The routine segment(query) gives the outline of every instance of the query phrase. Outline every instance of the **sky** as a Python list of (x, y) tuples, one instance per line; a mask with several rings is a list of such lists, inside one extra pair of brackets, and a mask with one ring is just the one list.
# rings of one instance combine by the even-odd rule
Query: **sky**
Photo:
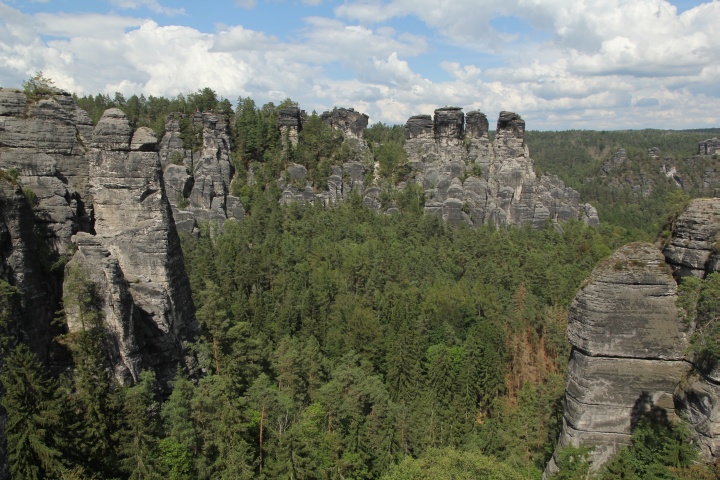
[(371, 123), (402, 124), (412, 115), (427, 114), (444, 105), (485, 112), (493, 126), (501, 110), (515, 111), (525, 119), (527, 130), (591, 129), (596, 130), (657, 128), (672, 129), (720, 127), (720, 1), (679, 0), (271, 0), (0, 0), (0, 87), (17, 87), (40, 70), (59, 87), (82, 96), (100, 93), (170, 97), (208, 87), (234, 103), (240, 97), (252, 97), (258, 105), (290, 98), (308, 112), (347, 107), (369, 114)]

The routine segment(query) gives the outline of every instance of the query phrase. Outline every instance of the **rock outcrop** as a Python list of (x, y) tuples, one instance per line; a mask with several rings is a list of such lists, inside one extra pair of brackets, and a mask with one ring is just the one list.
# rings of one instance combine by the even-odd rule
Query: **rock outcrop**
[[(712, 365), (689, 349), (690, 337), (695, 334), (696, 323), (686, 321), (678, 303), (677, 284), (687, 277), (703, 278), (718, 271), (716, 244), (720, 226), (720, 198), (693, 199), (672, 225), (672, 237), (661, 252), (657, 246), (646, 244), (632, 244), (622, 247), (596, 268), (571, 305), (568, 323), (568, 336), (572, 346), (564, 405), (564, 422), (557, 448), (568, 445), (593, 447), (592, 468), (599, 469), (622, 445), (628, 444), (637, 417), (649, 408), (658, 408), (670, 418), (682, 418), (689, 426), (705, 460), (715, 462), (720, 458), (720, 367)], [(554, 458), (546, 468), (546, 475), (556, 473)]]
[(698, 155), (713, 155), (720, 151), (720, 141), (715, 136), (714, 138), (705, 140), (706, 141), (699, 142), (698, 147)]
[(35, 102), (29, 102), (23, 92), (9, 89), (0, 89), (0, 167), (6, 170), (16, 170), (23, 185), (32, 190), (37, 197), (37, 203), (34, 207), (36, 219), (36, 233), (45, 240), (52, 249), (60, 253), (68, 252), (71, 236), (80, 230), (90, 230), (92, 223), (92, 199), (88, 191), (88, 165), (84, 155), (89, 142), (92, 123), (87, 113), (78, 108), (67, 93), (58, 91), (53, 95)]
[(339, 108), (335, 108), (331, 111), (327, 111), (321, 114), (321, 120), (337, 130), (341, 131), (346, 139), (351, 138), (359, 140), (363, 139), (363, 132), (367, 127), (369, 119), (368, 115), (358, 112), (353, 109)]
[(57, 308), (58, 292), (50, 271), (51, 265), (43, 264), (38, 252), (42, 251), (41, 240), (35, 233), (35, 222), (31, 206), (19, 186), (5, 180), (0, 180), (0, 278), (16, 288), (20, 294), (20, 308), (17, 318), (11, 318), (9, 328), (13, 332), (18, 334), (42, 360), (47, 361), (49, 357), (49, 348), (53, 335), (59, 333), (50, 326)]
[[(578, 192), (567, 187), (556, 176), (548, 175), (538, 178), (524, 141), (525, 123), (519, 115), (511, 112), (500, 112), (494, 142), (489, 139), (489, 125), (486, 115), (478, 110), (465, 115), (460, 107), (445, 107), (436, 110), (434, 115), (417, 115), (410, 118), (405, 125), (405, 149), (408, 155), (409, 179), (393, 186), (379, 176), (380, 167), (367, 159), (368, 148), (362, 134), (368, 122), (368, 117), (351, 109), (338, 108), (322, 114), (321, 119), (342, 133), (355, 157), (352, 161), (333, 166), (325, 188), (319, 189), (308, 179), (308, 172), (300, 165), (290, 165), (280, 182), (282, 203), (313, 203), (317, 201), (327, 205), (346, 199), (350, 193), (358, 193), (368, 207), (392, 213), (398, 210), (393, 204), (383, 205), (380, 200), (383, 189), (404, 189), (409, 181), (421, 186), (425, 193), (425, 212), (442, 218), (452, 224), (464, 223), (471, 226), (488, 224), (496, 226), (529, 225), (539, 228), (549, 221), (557, 224), (572, 219), (579, 219), (593, 226), (599, 225), (597, 211), (590, 204), (581, 204)], [(280, 128), (284, 135), (294, 136), (302, 125), (295, 110), (285, 109), (280, 112)]]
[(406, 149), (413, 172), (414, 181), (423, 187), (426, 199), (425, 206), (426, 213), (437, 215), (453, 224), (462, 223), (477, 225), (489, 224), (499, 226), (528, 224), (539, 228), (548, 221), (556, 223), (575, 218), (592, 225), (600, 224), (593, 206), (580, 204), (578, 193), (567, 187), (556, 177), (548, 175), (538, 179), (524, 139), (525, 123), (519, 115), (509, 112), (500, 112), (494, 141), (490, 142), (487, 117), (482, 112), (469, 112), (466, 117), (459, 107), (445, 107), (435, 111), (434, 117), (423, 115), (411, 117), (405, 127)]
[[(642, 413), (654, 407), (664, 410), (672, 419), (675, 415), (674, 391), (692, 367), (685, 357), (689, 338), (688, 326), (679, 319), (677, 305), (677, 284), (661, 252), (651, 244), (634, 243), (622, 247), (598, 266), (572, 302), (568, 322), (568, 336), (573, 348), (569, 365), (564, 407), (563, 429), (557, 447), (582, 445), (593, 448), (591, 455), (594, 468), (599, 468), (623, 445), (629, 444), (632, 429)], [(548, 466), (547, 474), (556, 470), (554, 458)]]
[[(360, 195), (367, 207), (378, 210), (381, 206), (379, 200), (380, 189), (371, 184), (378, 166), (373, 164), (367, 144), (363, 137), (369, 118), (366, 114), (357, 112), (353, 109), (336, 108), (321, 114), (320, 119), (335, 130), (341, 132), (345, 149), (351, 153), (351, 158), (340, 165), (333, 165), (327, 180), (327, 187), (319, 190), (311, 180), (305, 166), (298, 164), (291, 164), (286, 168), (284, 176), (277, 181), (282, 191), (280, 202), (284, 204), (299, 203), (319, 203), (326, 206), (345, 200), (352, 194)], [(278, 123), (282, 139), (289, 138), (297, 146), (296, 136), (301, 131), (304, 113), (295, 108), (281, 109)]]
[[(151, 132), (140, 129), (131, 137), (127, 117), (118, 109), (109, 109), (95, 128), (88, 157), (90, 168), (90, 190), (94, 199), (95, 235), (81, 234), (73, 237), (78, 249), (68, 267), (79, 265), (95, 281), (101, 294), (108, 329), (114, 340), (115, 350), (112, 354), (116, 376), (123, 383), (133, 383), (141, 369), (152, 368), (157, 371), (159, 379), (166, 382), (173, 377), (178, 364), (194, 369), (193, 361), (187, 350), (188, 344), (197, 335), (199, 328), (194, 315), (194, 308), (170, 204), (166, 196), (160, 159), (155, 149)], [(67, 323), (71, 331), (81, 327), (72, 312), (68, 312)]]
[(227, 118), (222, 114), (207, 112), (188, 116), (178, 113), (169, 115), (166, 122), (165, 135), (160, 143), (159, 154), (163, 168), (168, 198), (173, 207), (179, 230), (191, 234), (196, 232), (196, 220), (215, 221), (220, 227), (229, 217), (240, 221), (244, 216), (244, 209), (239, 199), (230, 194), (230, 186), (234, 173), (234, 169), (230, 155), (230, 128)]
[(697, 199), (690, 202), (687, 208), (682, 212), (674, 223), (669, 243), (663, 250), (668, 262), (673, 268), (677, 276), (681, 277), (690, 275), (703, 278), (709, 273), (720, 271), (720, 199), (715, 198)]

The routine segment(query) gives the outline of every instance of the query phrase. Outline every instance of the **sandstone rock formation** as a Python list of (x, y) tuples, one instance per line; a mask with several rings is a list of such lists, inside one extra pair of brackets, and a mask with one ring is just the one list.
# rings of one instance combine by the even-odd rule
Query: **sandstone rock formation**
[[(593, 447), (592, 456), (593, 468), (600, 468), (621, 446), (629, 443), (632, 429), (640, 414), (652, 407), (664, 409), (670, 417), (675, 417), (674, 391), (692, 366), (685, 358), (689, 333), (688, 328), (679, 317), (677, 307), (677, 285), (663, 256), (654, 245), (636, 243), (623, 246), (596, 268), (587, 283), (577, 294), (571, 305), (568, 322), (568, 336), (573, 347), (570, 360), (564, 406), (564, 419), (558, 447), (569, 445)], [(546, 473), (555, 473), (555, 462), (551, 460)]]
[(715, 136), (714, 138), (705, 140), (706, 141), (699, 142), (698, 147), (698, 155), (713, 155), (720, 150), (720, 141)]
[(288, 142), (292, 147), (296, 147), (298, 143), (299, 133), (302, 129), (303, 118), (305, 114), (305, 112), (296, 107), (289, 107), (281, 109), (278, 113), (278, 124), (284, 147)]
[[(696, 324), (685, 322), (677, 301), (677, 284), (689, 276), (703, 278), (718, 271), (716, 240), (720, 227), (720, 198), (693, 199), (673, 224), (671, 238), (661, 253), (655, 245), (631, 244), (621, 248), (596, 268), (571, 305), (568, 324), (568, 337), (573, 347), (569, 365), (564, 407), (564, 422), (557, 448), (569, 445), (595, 447), (592, 454), (593, 468), (599, 468), (622, 445), (627, 444), (637, 415), (649, 407), (664, 409), (669, 418), (681, 418), (687, 422), (705, 460), (715, 462), (720, 456), (720, 366), (710, 365), (688, 349)], [(546, 468), (546, 476), (557, 471), (554, 458)]]
[(662, 250), (673, 269), (678, 277), (692, 275), (703, 279), (708, 273), (720, 271), (720, 199), (715, 198), (693, 200), (674, 222), (670, 243)]
[[(165, 135), (160, 143), (159, 154), (165, 173), (165, 180), (168, 198), (173, 207), (180, 231), (192, 234), (196, 228), (196, 220), (215, 221), (221, 226), (229, 217), (241, 221), (245, 213), (240, 200), (230, 194), (230, 184), (235, 171), (230, 156), (230, 129), (227, 118), (220, 113), (206, 112), (187, 116), (180, 114), (170, 114), (166, 122)], [(187, 140), (189, 136), (194, 136), (194, 144)]]
[[(118, 109), (109, 109), (95, 128), (88, 157), (90, 166), (90, 190), (94, 198), (95, 236), (81, 234), (73, 237), (78, 249), (68, 266), (80, 265), (98, 285), (103, 301), (107, 327), (114, 340), (115, 349), (113, 353), (116, 376), (121, 382), (130, 383), (137, 380), (140, 369), (154, 368), (160, 379), (166, 381), (173, 377), (179, 362), (193, 369), (193, 361), (187, 351), (188, 343), (197, 335), (199, 328), (194, 316), (194, 308), (170, 205), (166, 196), (160, 160), (152, 142), (154, 135), (140, 128), (131, 139), (127, 117)], [(67, 322), (70, 330), (81, 328), (72, 311), (67, 313)]]
[(335, 108), (331, 111), (327, 111), (321, 114), (321, 120), (337, 130), (341, 131), (346, 139), (351, 138), (359, 140), (363, 139), (363, 132), (367, 127), (369, 119), (368, 115), (358, 112), (353, 109), (339, 108)]
[(407, 151), (415, 182), (422, 186), (426, 195), (425, 209), (427, 213), (437, 215), (454, 224), (463, 222), (469, 225), (491, 224), (497, 226), (528, 224), (539, 228), (548, 220), (556, 223), (576, 217), (592, 225), (600, 224), (593, 206), (580, 204), (578, 192), (566, 187), (557, 177), (547, 175), (538, 179), (524, 139), (525, 122), (514, 112), (500, 112), (494, 142), (489, 139), (487, 118), (482, 112), (470, 112), (466, 117), (459, 107), (445, 107), (435, 111), (434, 117), (423, 115), (411, 117), (406, 124), (405, 134)]
[[(367, 206), (374, 209), (380, 209), (379, 194), (367, 181), (368, 176), (372, 176), (377, 167), (369, 158), (369, 150), (363, 135), (370, 117), (353, 109), (335, 108), (321, 114), (320, 119), (334, 129), (341, 132), (347, 148), (353, 155), (352, 160), (331, 167), (326, 189), (317, 189), (310, 180), (307, 170), (303, 165), (292, 164), (287, 167), (284, 178), (279, 179), (279, 185), (282, 190), (280, 202), (284, 204), (297, 203), (313, 203), (318, 202), (324, 206), (331, 205), (344, 200), (352, 193), (360, 195)], [(282, 138), (288, 136), (293, 142), (293, 146), (297, 146), (297, 136), (302, 127), (304, 113), (293, 107), (281, 110), (278, 122)]]
[(17, 170), (24, 186), (31, 189), (37, 197), (37, 203), (34, 207), (36, 219), (36, 231), (56, 252), (65, 253), (70, 245), (70, 237), (81, 229), (90, 230), (92, 222), (92, 200), (88, 190), (88, 166), (84, 154), (89, 141), (92, 124), (87, 113), (78, 108), (67, 93), (58, 91), (54, 95), (36, 102), (29, 102), (24, 93), (9, 89), (0, 89), (0, 167), (7, 170)]
[(42, 239), (38, 238), (34, 231), (34, 219), (31, 207), (20, 187), (5, 180), (0, 180), (0, 278), (17, 288), (21, 295), (19, 318), (11, 318), (10, 330), (17, 333), (41, 359), (47, 361), (49, 354), (48, 348), (54, 332), (50, 325), (56, 310), (58, 293), (53, 283), (49, 265), (43, 265), (40, 255)]

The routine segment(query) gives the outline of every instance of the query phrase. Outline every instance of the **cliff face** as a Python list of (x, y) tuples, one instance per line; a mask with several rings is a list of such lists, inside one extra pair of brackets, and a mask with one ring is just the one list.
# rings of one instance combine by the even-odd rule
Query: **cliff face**
[[(62, 332), (51, 326), (64, 291), (63, 265), (73, 251), (67, 270), (79, 265), (96, 287), (102, 300), (112, 367), (119, 382), (128, 383), (136, 380), (141, 369), (154, 368), (163, 382), (171, 379), (179, 363), (194, 369), (194, 360), (187, 355), (187, 343), (193, 339), (198, 330), (173, 215), (166, 194), (156, 137), (150, 129), (142, 128), (133, 133), (124, 113), (117, 109), (109, 109), (94, 129), (88, 115), (76, 106), (69, 94), (58, 91), (36, 102), (29, 101), (21, 91), (2, 89), (0, 93), (0, 165), (6, 179), (16, 177), (23, 189), (6, 180), (0, 181), (0, 276), (22, 292), (21, 318), (18, 329), (38, 355), (52, 365), (64, 368), (68, 358), (53, 358), (52, 337)], [(221, 138), (204, 135), (203, 153), (229, 165), (229, 156), (222, 156)], [(200, 178), (229, 178), (230, 172), (218, 167), (217, 172), (203, 163), (201, 155), (198, 165), (192, 165)], [(67, 329), (72, 332), (83, 328), (78, 313), (70, 308), (66, 311)], [(207, 119), (208, 130), (214, 124), (212, 119)]]
[[(633, 424), (641, 413), (653, 406), (663, 408), (674, 417), (673, 392), (681, 379), (692, 367), (683, 359), (689, 342), (687, 328), (679, 318), (676, 305), (677, 285), (661, 253), (653, 245), (640, 243), (623, 246), (595, 269), (587, 283), (577, 294), (571, 306), (568, 321), (568, 337), (573, 347), (569, 365), (564, 407), (563, 429), (558, 443), (559, 447), (569, 445), (594, 447), (592, 459), (596, 467), (602, 465), (623, 445), (629, 444)], [(554, 471), (554, 461), (548, 469)]]
[(239, 199), (229, 194), (231, 181), (234, 174), (234, 169), (230, 155), (230, 127), (225, 115), (207, 112), (190, 115), (174, 114), (169, 116), (166, 122), (165, 133), (160, 143), (159, 154), (164, 173), (168, 199), (172, 206), (179, 229), (186, 233), (194, 233), (197, 225), (195, 220), (215, 221), (221, 226), (229, 217), (240, 221), (244, 217), (245, 211)]
[(0, 179), (0, 277), (18, 289), (21, 293), (19, 318), (11, 319), (10, 330), (18, 333), (43, 360), (47, 360), (49, 356), (49, 348), (53, 333), (50, 324), (54, 316), (58, 294), (51, 276), (47, 270), (47, 265), (43, 265), (38, 254), (41, 240), (34, 233), (35, 224), (32, 209), (19, 186)]
[(720, 246), (720, 199), (716, 198), (693, 200), (674, 223), (670, 243), (662, 250), (668, 261), (673, 268), (677, 276), (681, 277), (690, 275), (703, 278), (709, 273), (720, 271), (720, 258), (718, 250)]
[(88, 193), (88, 166), (84, 156), (92, 127), (92, 123), (87, 113), (77, 107), (68, 94), (61, 92), (36, 102), (28, 102), (24, 93), (8, 89), (0, 89), (0, 166), (7, 170), (18, 170), (22, 184), (32, 189), (38, 200), (35, 210), (36, 222), (36, 233), (58, 252), (65, 253), (70, 245), (70, 237), (81, 229), (90, 229), (92, 222), (92, 200)]
[[(281, 178), (282, 203), (313, 203), (318, 201), (325, 205), (346, 199), (351, 192), (358, 193), (369, 208), (393, 213), (398, 210), (392, 205), (381, 205), (380, 199), (383, 189), (394, 188), (402, 190), (410, 181), (420, 185), (425, 193), (425, 212), (442, 218), (452, 224), (465, 223), (470, 226), (487, 224), (499, 226), (528, 224), (540, 229), (548, 220), (555, 223), (577, 218), (591, 225), (600, 225), (596, 210), (588, 204), (580, 204), (578, 192), (566, 187), (556, 176), (546, 175), (538, 179), (524, 139), (525, 123), (519, 115), (511, 112), (500, 112), (495, 139), (491, 142), (489, 136), (489, 124), (485, 114), (475, 111), (465, 115), (460, 107), (445, 107), (435, 111), (434, 116), (420, 115), (410, 117), (405, 126), (405, 148), (411, 173), (407, 182), (391, 185), (379, 177), (379, 166), (368, 160), (368, 149), (362, 134), (368, 122), (368, 117), (351, 109), (336, 109), (322, 114), (321, 119), (343, 134), (355, 156), (353, 160), (333, 167), (325, 189), (320, 190), (308, 180), (308, 171), (302, 165), (292, 165), (285, 172), (290, 181)], [(279, 124), (283, 138), (287, 137), (292, 145), (297, 145), (297, 136), (302, 127), (301, 117), (298, 109), (285, 109), (280, 112)]]
[(446, 107), (435, 111), (434, 117), (423, 115), (411, 117), (405, 126), (406, 148), (416, 181), (426, 192), (426, 213), (437, 215), (454, 224), (463, 222), (469, 225), (491, 224), (497, 226), (528, 224), (539, 228), (548, 220), (556, 223), (574, 218), (580, 219), (591, 225), (599, 224), (596, 210), (592, 206), (580, 204), (578, 192), (566, 187), (557, 177), (547, 175), (538, 179), (524, 139), (525, 123), (516, 113), (500, 112), (494, 141), (489, 141), (487, 116), (480, 112), (469, 112), (466, 117), (459, 107)]
[[(692, 201), (674, 223), (671, 240), (662, 252), (655, 246), (647, 244), (632, 244), (622, 247), (596, 268), (571, 305), (568, 322), (568, 336), (572, 347), (564, 404), (564, 422), (557, 448), (568, 445), (593, 447), (592, 458), (593, 468), (600, 468), (621, 446), (629, 443), (633, 426), (639, 415), (650, 408), (661, 408), (671, 418), (683, 418), (689, 425), (705, 459), (712, 462), (720, 456), (720, 367), (708, 371), (689, 350), (689, 341), (695, 327), (683, 321), (677, 302), (677, 282), (690, 275), (702, 278), (717, 270), (713, 243), (720, 230), (720, 199), (697, 199)], [(548, 464), (546, 474), (556, 473), (555, 459)]]
[[(170, 206), (165, 191), (160, 161), (151, 132), (139, 129), (133, 137), (125, 114), (118, 109), (109, 109), (95, 128), (88, 157), (90, 168), (90, 189), (94, 199), (96, 236), (80, 235), (74, 237), (78, 250), (69, 265), (80, 264), (97, 282), (103, 294), (107, 325), (116, 337), (114, 356), (122, 361), (115, 366), (118, 379), (127, 383), (136, 380), (140, 369), (153, 367), (163, 381), (172, 378), (178, 363), (188, 364), (186, 345), (198, 332), (188, 279), (185, 273), (181, 249)], [(67, 323), (71, 331), (80, 326), (70, 313)]]

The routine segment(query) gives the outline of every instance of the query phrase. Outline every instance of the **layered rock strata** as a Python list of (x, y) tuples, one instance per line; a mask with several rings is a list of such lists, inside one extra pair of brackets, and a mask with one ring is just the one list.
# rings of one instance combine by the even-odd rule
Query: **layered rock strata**
[[(173, 207), (178, 229), (186, 233), (196, 233), (196, 220), (215, 221), (221, 226), (228, 219), (242, 220), (245, 214), (244, 208), (238, 198), (230, 195), (230, 186), (234, 173), (234, 169), (230, 154), (230, 127), (225, 115), (210, 112), (188, 115), (172, 114), (167, 117), (165, 133), (160, 143), (159, 155), (163, 166), (168, 198)], [(186, 141), (190, 135), (194, 136), (194, 143)]]
[[(75, 237), (77, 251), (69, 265), (80, 265), (98, 285), (104, 304), (108, 329), (116, 345), (113, 358), (120, 361), (114, 365), (118, 381), (134, 382), (140, 369), (154, 368), (160, 379), (166, 381), (173, 377), (179, 362), (192, 370), (193, 361), (187, 350), (188, 344), (197, 335), (199, 328), (195, 317), (188, 279), (185, 273), (181, 249), (169, 201), (166, 196), (160, 159), (152, 140), (154, 136), (148, 130), (139, 130), (131, 137), (127, 117), (118, 109), (109, 109), (95, 127), (88, 156), (90, 167), (90, 189), (94, 199), (95, 221), (95, 236), (79, 235)], [(67, 323), (71, 331), (80, 327), (72, 312), (68, 312)]]
[(668, 262), (673, 268), (677, 276), (681, 277), (690, 275), (703, 278), (709, 273), (720, 271), (720, 199), (716, 198), (696, 199), (690, 202), (686, 209), (682, 212), (674, 223), (669, 243), (663, 250)]
[(415, 181), (425, 189), (425, 212), (441, 217), (452, 224), (463, 223), (470, 225), (531, 225), (539, 229), (548, 221), (556, 223), (575, 218), (592, 225), (599, 225), (596, 209), (589, 205), (580, 203), (578, 193), (567, 187), (556, 177), (548, 175), (538, 179), (524, 139), (525, 123), (519, 115), (509, 112), (500, 112), (494, 141), (490, 142), (487, 117), (482, 112), (471, 112), (464, 116), (460, 107), (445, 107), (435, 111), (434, 117), (420, 115), (409, 118), (405, 128), (406, 148)]
[[(651, 244), (634, 243), (622, 247), (598, 266), (572, 302), (568, 320), (568, 336), (572, 347), (564, 404), (563, 428), (558, 443), (558, 448), (570, 445), (592, 447), (591, 459), (593, 468), (599, 468), (623, 445), (629, 444), (632, 430), (640, 415), (652, 408), (662, 409), (671, 419), (676, 417), (674, 394), (678, 385), (693, 367), (684, 357), (688, 346), (688, 326), (679, 318), (677, 307), (677, 284), (661, 252)], [(553, 458), (546, 472), (554, 475), (556, 468)]]
[(278, 110), (278, 124), (284, 148), (288, 144), (294, 148), (298, 145), (299, 134), (302, 129), (303, 119), (305, 112), (296, 107), (289, 107)]
[(49, 347), (54, 331), (50, 326), (57, 308), (58, 293), (50, 271), (51, 265), (44, 265), (38, 252), (42, 250), (41, 239), (36, 236), (34, 218), (31, 206), (19, 186), (0, 179), (0, 277), (20, 292), (20, 309), (16, 318), (10, 318), (9, 330), (19, 335), (43, 361), (47, 361), (49, 356)]
[(327, 111), (321, 114), (321, 120), (337, 130), (341, 131), (346, 139), (353, 138), (358, 140), (362, 140), (364, 131), (367, 127), (369, 119), (368, 115), (358, 112), (353, 109), (339, 108), (335, 108), (331, 111)]
[(57, 91), (48, 97), (35, 102), (29, 102), (24, 93), (10, 89), (0, 89), (0, 167), (8, 171), (17, 170), (22, 184), (33, 191), (37, 198), (37, 203), (34, 207), (36, 232), (55, 252), (64, 253), (69, 249), (71, 236), (78, 231), (92, 229), (92, 199), (88, 189), (88, 165), (84, 155), (89, 144), (93, 124), (86, 112), (78, 108), (68, 93)]

